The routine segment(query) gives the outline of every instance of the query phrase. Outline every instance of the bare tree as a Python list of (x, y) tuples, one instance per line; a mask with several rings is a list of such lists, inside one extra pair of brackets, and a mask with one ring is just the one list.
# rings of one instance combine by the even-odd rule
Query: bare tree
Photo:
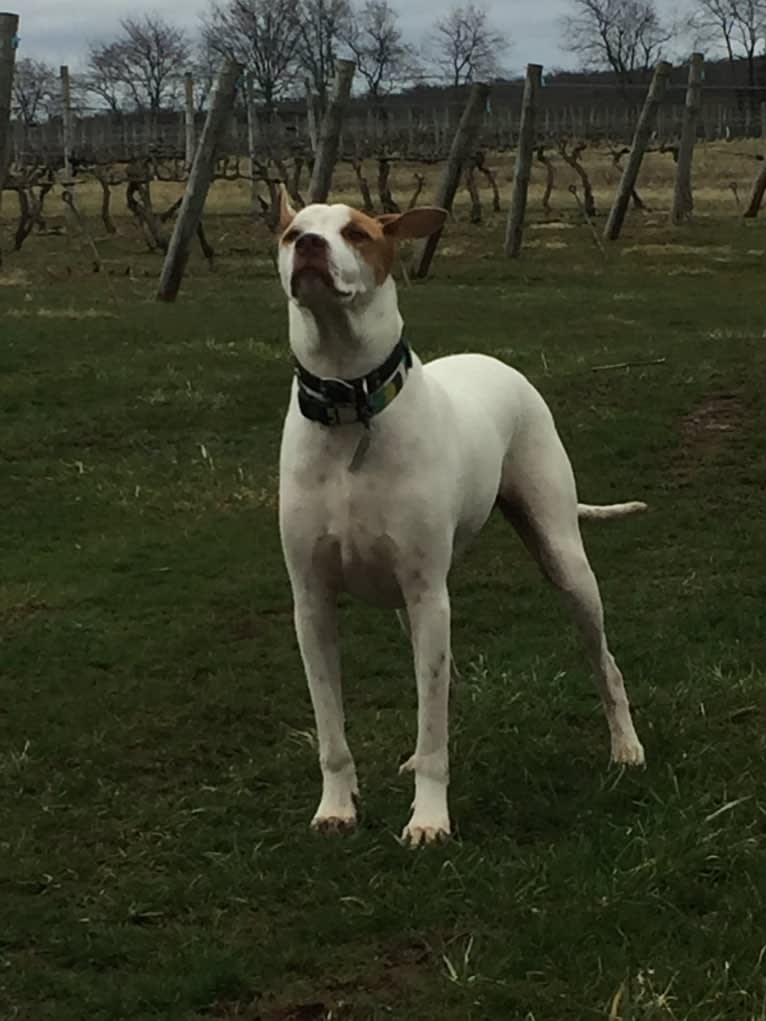
[(690, 25), (699, 43), (718, 46), (723, 44), (730, 65), (732, 80), (736, 81), (736, 66), (739, 59), (745, 59), (747, 70), (747, 84), (752, 87), (757, 84), (757, 65), (766, 43), (766, 0), (696, 0), (690, 20)]
[(191, 56), (190, 43), (184, 31), (171, 25), (156, 15), (145, 15), (141, 18), (128, 18), (120, 23), (124, 34), (123, 47), (123, 58), (126, 72), (130, 76), (128, 85), (136, 105), (147, 107), (153, 112), (159, 111), (163, 106), (176, 98), (182, 73)]
[(656, 65), (675, 30), (661, 23), (653, 0), (572, 0), (573, 13), (563, 23), (565, 44), (568, 49), (578, 53), (586, 67), (611, 69), (623, 90)]
[(351, 52), (356, 63), (358, 73), (367, 86), (368, 95), (376, 111), (382, 111), (382, 97), (396, 87), (406, 82), (417, 70), (417, 60), (413, 48), (404, 42), (398, 22), (398, 15), (386, 0), (367, 0), (361, 8), (353, 14), (353, 18), (341, 35), (342, 40)]
[(433, 62), (444, 80), (455, 87), (483, 79), (495, 77), (502, 73), (502, 58), (509, 45), (507, 39), (491, 25), (487, 10), (470, 2), (463, 7), (454, 7), (436, 23), (429, 44)]
[(696, 0), (696, 4), (689, 17), (689, 27), (695, 36), (695, 42), (701, 46), (707, 44), (724, 45), (732, 72), (735, 61), (734, 21), (731, 0)]
[(734, 34), (741, 52), (745, 58), (747, 66), (747, 86), (754, 87), (757, 83), (757, 63), (763, 53), (764, 39), (766, 32), (766, 0), (732, 0), (734, 23)]
[(203, 20), (203, 39), (209, 52), (231, 58), (242, 64), (252, 77), (257, 98), (264, 104), (266, 115), (270, 116), (278, 102), (293, 83), (297, 72), (297, 47), (300, 34), (300, 27), (295, 0), (227, 0), (213, 3), (208, 14)]
[(334, 72), (341, 37), (347, 33), (352, 16), (349, 0), (303, 0), (296, 5), (299, 24), (297, 51), (299, 63), (312, 89), (318, 98), (321, 110), (326, 108), (329, 82)]
[(23, 58), (16, 63), (13, 85), (13, 101), (16, 114), (20, 122), (27, 128), (38, 124), (41, 120), (49, 117), (57, 102), (58, 94), (58, 82), (56, 70), (47, 63), (29, 58)]
[(121, 32), (118, 38), (108, 43), (95, 44), (90, 47), (88, 71), (89, 88), (111, 104), (113, 97), (127, 96), (136, 108), (156, 113), (166, 105), (175, 101), (179, 91), (182, 74), (191, 57), (191, 46), (185, 32), (181, 29), (171, 25), (158, 15), (148, 14), (141, 17), (124, 19), (121, 23)]
[(86, 91), (96, 96), (106, 104), (112, 113), (118, 113), (124, 105), (126, 97), (126, 88), (121, 48), (117, 42), (107, 44), (91, 44), (89, 48), (86, 74), (84, 82)]

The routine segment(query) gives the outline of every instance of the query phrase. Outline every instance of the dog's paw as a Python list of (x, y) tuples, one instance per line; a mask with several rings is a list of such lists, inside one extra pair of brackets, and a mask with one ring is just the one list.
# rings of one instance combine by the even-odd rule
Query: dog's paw
[(450, 837), (450, 825), (448, 820), (438, 823), (430, 824), (412, 819), (404, 829), (401, 838), (401, 843), (413, 849), (423, 846), (442, 843)]
[(320, 814), (318, 811), (311, 823), (311, 828), (314, 832), (327, 834), (328, 833), (344, 833), (352, 831), (356, 825), (356, 812), (339, 814)]
[(615, 764), (632, 766), (636, 767), (645, 765), (645, 756), (643, 747), (638, 739), (635, 735), (631, 735), (612, 739), (611, 752), (611, 759)]
[(359, 799), (359, 789), (355, 769), (352, 763), (337, 772), (325, 771), (323, 778), (322, 795), (317, 809), (311, 823), (312, 830), (324, 833), (348, 832), (355, 827), (357, 818), (357, 806)]

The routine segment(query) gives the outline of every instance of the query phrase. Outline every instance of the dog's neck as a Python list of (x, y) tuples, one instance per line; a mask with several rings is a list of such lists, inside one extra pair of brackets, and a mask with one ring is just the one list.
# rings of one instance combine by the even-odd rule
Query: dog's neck
[(288, 306), (290, 345), (294, 355), (301, 365), (316, 376), (346, 379), (358, 378), (375, 370), (387, 359), (402, 334), (403, 322), (399, 311), (395, 282), (388, 277), (362, 304), (345, 306), (332, 298), (318, 295), (310, 307), (291, 301)]

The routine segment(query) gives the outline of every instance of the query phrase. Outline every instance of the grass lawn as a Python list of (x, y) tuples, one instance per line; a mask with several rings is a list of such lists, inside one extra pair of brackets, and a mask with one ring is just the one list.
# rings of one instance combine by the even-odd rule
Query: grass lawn
[[(238, 218), (218, 216), (208, 226), (221, 258), (214, 274), (195, 258), (176, 307), (152, 301), (159, 265), (127, 221), (119, 238), (98, 243), (112, 275), (91, 273), (88, 250), (70, 237), (31, 238), (0, 274), (0, 686), (0, 1017), (5, 1021), (115, 1021), (119, 1019), (322, 1021), (517, 1019), (521, 1021), (764, 1021), (766, 1017), (766, 669), (766, 409), (765, 224), (706, 219), (672, 232), (663, 217), (634, 218), (603, 259), (586, 227), (535, 224), (522, 262), (499, 259), (503, 223), (451, 227), (429, 282), (401, 292), (409, 338), (423, 357), (470, 349), (496, 353), (530, 375), (556, 413), (586, 501), (646, 499), (649, 515), (587, 527), (586, 541), (603, 589), (612, 646), (625, 674), (649, 765), (635, 774), (608, 768), (608, 731), (572, 627), (505, 522), (495, 521), (454, 575), (454, 652), (463, 675), (453, 692), (451, 732), (453, 840), (444, 847), (410, 854), (395, 840), (408, 816), (412, 785), (396, 768), (415, 740), (415, 690), (408, 650), (391, 615), (348, 604), (343, 621), (346, 703), (364, 798), (361, 825), (352, 836), (321, 838), (307, 831), (320, 792), (312, 714), (295, 644), (276, 521), (276, 456), (290, 375), (283, 303), (264, 242)], [(593, 371), (593, 366), (658, 360), (659, 364)]]

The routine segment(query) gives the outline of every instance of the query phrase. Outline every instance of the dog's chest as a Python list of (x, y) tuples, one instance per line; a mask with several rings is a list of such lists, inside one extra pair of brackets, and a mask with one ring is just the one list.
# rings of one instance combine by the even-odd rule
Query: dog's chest
[[(382, 423), (375, 423), (361, 464), (355, 463), (361, 430), (318, 431), (299, 428), (304, 424), (297, 419), (297, 429), (289, 433), (283, 451), (281, 479), (281, 512), (283, 536), (291, 562), (307, 564), (336, 587), (370, 603), (391, 607), (403, 606), (401, 583), (413, 563), (425, 564), (434, 535), (446, 530), (445, 503), (438, 490), (440, 473), (434, 474), (419, 445), (417, 432), (413, 441), (406, 430), (383, 428)], [(400, 427), (405, 405), (400, 406), (395, 424)]]
[(325, 534), (320, 543), (333, 562), (343, 588), (356, 597), (387, 605), (400, 605), (401, 597), (398, 579), (402, 561), (407, 555), (406, 531), (399, 522), (390, 486), (386, 487), (372, 475), (344, 473), (326, 486), (323, 500), (326, 517)]
[(419, 543), (417, 521), (420, 516), (407, 499), (406, 482), (371, 471), (371, 465), (357, 473), (349, 472), (345, 466), (315, 462), (310, 485), (307, 471), (298, 479), (293, 475), (282, 479), (281, 510), (283, 541), (291, 563), (303, 563), (302, 570), (326, 580), (332, 587), (375, 605), (392, 608), (403, 606), (400, 581)]

